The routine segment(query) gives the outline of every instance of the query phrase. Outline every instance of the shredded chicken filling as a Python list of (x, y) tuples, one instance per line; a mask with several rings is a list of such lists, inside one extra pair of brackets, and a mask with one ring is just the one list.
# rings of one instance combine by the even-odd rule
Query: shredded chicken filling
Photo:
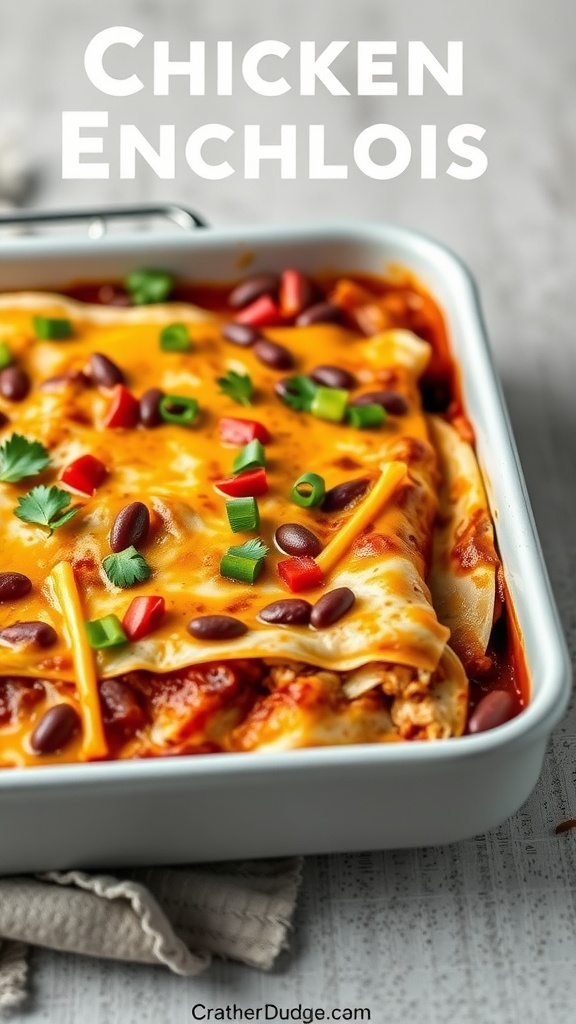
[[(99, 684), (104, 723), (109, 740), (120, 757), (143, 757), (163, 754), (278, 749), (335, 744), (445, 738), (456, 734), (451, 699), (443, 699), (442, 687), (447, 673), (442, 663), (434, 673), (396, 664), (372, 662), (347, 673), (327, 670), (296, 661), (268, 659), (216, 662), (162, 675), (137, 670)], [(54, 684), (49, 680), (3, 679), (0, 688), (0, 721), (13, 728), (25, 728), (30, 711), (40, 710), (45, 702), (54, 702)], [(67, 687), (68, 701), (75, 703), (74, 687)]]

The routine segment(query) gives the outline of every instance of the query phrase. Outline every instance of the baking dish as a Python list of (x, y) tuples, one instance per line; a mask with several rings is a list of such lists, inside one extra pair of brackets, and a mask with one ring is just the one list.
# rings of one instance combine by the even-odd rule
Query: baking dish
[(457, 840), (496, 824), (520, 805), (538, 778), (548, 734), (565, 707), (569, 686), (569, 664), (533, 526), (500, 393), (489, 358), (475, 292), (465, 269), (445, 249), (417, 235), (385, 225), (302, 229), (262, 229), (198, 232), (186, 237), (164, 233), (94, 239), (9, 238), (0, 249), (2, 289), (60, 287), (75, 278), (121, 277), (136, 265), (162, 266), (184, 277), (228, 281), (249, 264), (255, 270), (296, 265), (304, 271), (339, 270), (381, 273), (396, 263), (414, 272), (437, 299), (446, 316), (454, 355), (460, 367), (465, 404), (476, 431), (478, 456), (487, 486), (507, 582), (523, 639), (533, 700), (520, 716), (493, 732), (441, 743), (315, 749), (284, 754), (229, 755), (136, 762), (16, 769), (0, 776), (0, 800), (5, 828), (0, 839), (0, 869), (7, 872), (61, 867), (185, 861), (430, 844)]

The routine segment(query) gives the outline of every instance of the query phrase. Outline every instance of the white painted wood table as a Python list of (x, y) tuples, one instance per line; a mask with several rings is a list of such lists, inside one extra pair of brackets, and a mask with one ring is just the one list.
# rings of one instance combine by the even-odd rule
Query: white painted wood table
[[(451, 0), (355, 1), (348, 5), (303, 0), (190, 3), (185, 0), (102, 0), (97, 4), (67, 0), (21, 0), (0, 11), (0, 123), (13, 116), (24, 129), (32, 162), (40, 169), (36, 202), (51, 205), (175, 199), (196, 207), (215, 223), (385, 219), (414, 226), (451, 245), (471, 266), (477, 276), (549, 568), (572, 650), (576, 642), (576, 232), (575, 7), (570, 0), (486, 0), (481, 4)], [(156, 969), (101, 962), (43, 951), (32, 954), (32, 998), (13, 1020), (47, 1024), (178, 1024), (192, 1019), (190, 1007), (263, 1006), (369, 1006), (375, 1022), (427, 1024), (569, 1024), (576, 1016), (576, 833), (555, 837), (552, 830), (561, 819), (575, 815), (576, 713), (573, 707), (555, 734), (539, 786), (522, 811), (491, 834), (439, 849), (309, 859), (291, 947), (268, 976), (222, 962), (197, 980), (186, 981)], [(142, 165), (135, 182), (119, 181), (116, 169), (108, 181), (61, 182), (59, 111), (78, 108), (111, 109), (111, 124), (130, 120), (153, 132), (161, 121), (176, 121), (181, 138), (199, 124), (218, 120), (237, 129), (245, 122), (259, 122), (272, 134), (277, 123), (326, 123), (332, 161), (350, 160), (352, 142), (361, 127), (381, 120), (396, 123), (415, 139), (420, 123), (437, 123), (444, 131), (465, 120), (485, 125), (489, 168), (477, 182), (460, 182), (443, 174), (424, 182), (412, 168), (391, 182), (371, 181), (352, 169), (347, 181), (307, 181), (304, 163), (296, 181), (279, 181), (272, 168), (261, 182), (244, 181), (239, 173), (221, 182), (198, 181), (180, 160), (176, 181), (160, 181)], [(151, 98), (147, 89), (126, 102), (99, 96), (84, 78), (82, 50), (95, 31), (112, 24), (135, 25), (149, 39), (233, 39), (239, 51), (256, 40), (397, 39), (402, 55), (406, 39), (423, 39), (441, 55), (449, 38), (465, 40), (465, 96), (451, 99), (432, 86), (422, 99), (406, 98), (403, 85), (395, 98), (301, 98), (293, 92), (278, 100), (258, 100), (239, 87), (231, 99), (191, 98), (178, 86), (170, 100)], [(151, 80), (146, 53), (138, 67)]]

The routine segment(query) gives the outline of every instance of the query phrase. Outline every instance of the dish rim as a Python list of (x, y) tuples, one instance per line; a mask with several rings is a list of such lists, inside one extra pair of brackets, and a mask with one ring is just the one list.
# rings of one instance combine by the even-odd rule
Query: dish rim
[(513, 520), (522, 549), (523, 587), (529, 594), (530, 611), (541, 637), (539, 684), (528, 705), (515, 718), (495, 729), (480, 734), (437, 741), (413, 741), (408, 744), (362, 744), (298, 749), (273, 753), (262, 752), (179, 755), (131, 761), (124, 760), (16, 767), (0, 771), (0, 791), (51, 786), (55, 783), (76, 786), (95, 784), (222, 776), (230, 772), (235, 776), (308, 770), (330, 770), (337, 766), (420, 765), (425, 762), (442, 763), (479, 757), (515, 745), (524, 745), (551, 731), (565, 712), (571, 690), (572, 668), (534, 520), (501, 385), (488, 341), (476, 282), (464, 261), (444, 244), (416, 230), (386, 223), (333, 222), (308, 225), (265, 225), (202, 229), (181, 235), (164, 232), (106, 236), (100, 239), (64, 237), (0, 237), (0, 260), (27, 257), (99, 256), (151, 252), (165, 248), (178, 251), (209, 246), (238, 246), (241, 251), (254, 251), (258, 244), (328, 243), (375, 242), (413, 250), (425, 261), (436, 264), (451, 291), (455, 311), (474, 351), (475, 371), (490, 424), (490, 442), (498, 448), (506, 474), (507, 519)]

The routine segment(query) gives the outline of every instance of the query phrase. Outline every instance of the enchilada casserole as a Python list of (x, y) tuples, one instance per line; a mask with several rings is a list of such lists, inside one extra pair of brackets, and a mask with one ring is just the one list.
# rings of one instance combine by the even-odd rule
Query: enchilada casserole
[(124, 282), (78, 283), (62, 293), (23, 292), (0, 295), (0, 764), (5, 766), (360, 743), (438, 741), (497, 726), (521, 711), (527, 695), (520, 641), (504, 584), (492, 522), (440, 310), (417, 281), (399, 271), (387, 281), (357, 275), (312, 279), (292, 269), (247, 278), (233, 287), (187, 285), (161, 270), (138, 270)]

